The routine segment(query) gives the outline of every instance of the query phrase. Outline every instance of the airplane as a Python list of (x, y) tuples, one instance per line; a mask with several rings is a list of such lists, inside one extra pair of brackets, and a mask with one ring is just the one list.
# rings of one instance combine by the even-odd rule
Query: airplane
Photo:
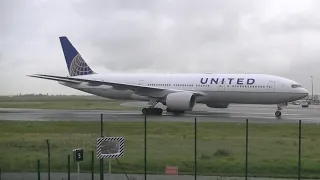
[(205, 73), (199, 74), (181, 73), (97, 73), (91, 69), (66, 36), (59, 37), (68, 70), (69, 76), (62, 76), (42, 74), (27, 75), (33, 77), (56, 81), (62, 85), (91, 94), (111, 99), (145, 101), (149, 103), (142, 110), (142, 114), (147, 115), (162, 115), (164, 110), (161, 108), (155, 107), (158, 103), (162, 103), (166, 108), (167, 113), (180, 114), (193, 110), (196, 103), (204, 104), (208, 107), (213, 108), (228, 108), (230, 104), (272, 104), (277, 105), (275, 113), (275, 117), (281, 117), (283, 107), (287, 106), (289, 102), (295, 101), (306, 97), (309, 93), (305, 88), (295, 81), (282, 77), (265, 74), (215, 74)]

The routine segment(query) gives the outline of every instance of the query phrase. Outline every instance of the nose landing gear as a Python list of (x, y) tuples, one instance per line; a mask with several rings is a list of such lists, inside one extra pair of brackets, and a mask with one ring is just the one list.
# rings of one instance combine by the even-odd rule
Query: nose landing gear
[(284, 104), (279, 104), (277, 105), (277, 109), (275, 113), (276, 118), (277, 117), (281, 117), (282, 113), (281, 111), (283, 108), (281, 107), (285, 107), (289, 104), (287, 103), (282, 103)]

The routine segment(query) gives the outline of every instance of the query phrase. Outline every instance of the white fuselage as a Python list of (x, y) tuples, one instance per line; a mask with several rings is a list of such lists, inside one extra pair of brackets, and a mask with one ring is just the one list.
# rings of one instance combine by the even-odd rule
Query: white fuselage
[[(167, 89), (174, 89), (195, 91), (207, 93), (206, 95), (197, 97), (197, 103), (204, 103), (208, 105), (219, 106), (219, 105), (223, 106), (230, 103), (251, 104), (276, 104), (294, 101), (302, 98), (308, 95), (308, 91), (301, 86), (296, 82), (285, 78), (271, 75), (257, 74), (94, 74), (92, 75), (77, 76), (79, 77), (92, 80), (100, 80), (118, 83), (122, 83), (157, 87), (161, 87)], [(75, 84), (60, 82), (60, 84), (86, 92), (95, 95), (113, 99), (132, 100), (149, 101), (149, 97), (136, 94), (129, 90), (120, 90), (107, 85), (96, 86), (92, 86), (87, 83)]]

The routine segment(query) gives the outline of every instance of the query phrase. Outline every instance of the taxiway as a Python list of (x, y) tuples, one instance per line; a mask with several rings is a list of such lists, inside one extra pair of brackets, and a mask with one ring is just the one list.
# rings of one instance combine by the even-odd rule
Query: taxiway
[[(230, 105), (230, 107), (226, 109), (219, 109), (209, 108), (204, 105), (197, 104), (194, 111), (185, 113), (185, 114), (176, 116), (166, 112), (161, 116), (147, 116), (148, 121), (161, 121), (190, 122), (194, 121), (195, 116), (199, 121), (226, 122), (244, 122), (248, 118), (250, 122), (261, 123), (295, 123), (301, 120), (308, 123), (320, 123), (320, 106), (314, 105), (310, 105), (309, 108), (303, 108), (297, 105), (290, 105), (284, 108), (282, 117), (277, 119), (274, 115), (276, 105)], [(44, 109), (46, 110), (38, 109), (8, 109), (0, 109), (0, 120), (7, 120), (16, 121), (20, 120), (29, 121), (99, 121), (102, 113), (104, 121), (111, 121), (140, 122), (144, 121), (144, 117), (140, 111), (125, 111), (121, 110), (117, 111), (111, 110), (56, 110)], [(143, 106), (143, 104), (138, 104), (134, 102), (130, 102), (122, 105), (129, 106)]]

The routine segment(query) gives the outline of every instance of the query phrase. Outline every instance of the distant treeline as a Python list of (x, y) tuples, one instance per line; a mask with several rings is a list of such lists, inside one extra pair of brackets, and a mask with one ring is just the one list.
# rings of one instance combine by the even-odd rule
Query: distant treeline
[(18, 97), (25, 96), (23, 97), (33, 96), (31, 97), (36, 96), (48, 96), (52, 97), (53, 96), (57, 96), (62, 97), (60, 96), (69, 97), (92, 97), (95, 95), (60, 95), (62, 94), (58, 95), (48, 94), (49, 93), (45, 94), (41, 94), (41, 93), (39, 94), (21, 94), (10, 96), (0, 96), (3, 97)]
[(22, 101), (26, 102), (27, 101), (57, 101), (80, 100), (111, 100), (109, 99), (92, 95), (54, 95), (36, 94), (24, 94), (22, 95), (4, 96), (0, 96), (0, 102), (7, 102)]

